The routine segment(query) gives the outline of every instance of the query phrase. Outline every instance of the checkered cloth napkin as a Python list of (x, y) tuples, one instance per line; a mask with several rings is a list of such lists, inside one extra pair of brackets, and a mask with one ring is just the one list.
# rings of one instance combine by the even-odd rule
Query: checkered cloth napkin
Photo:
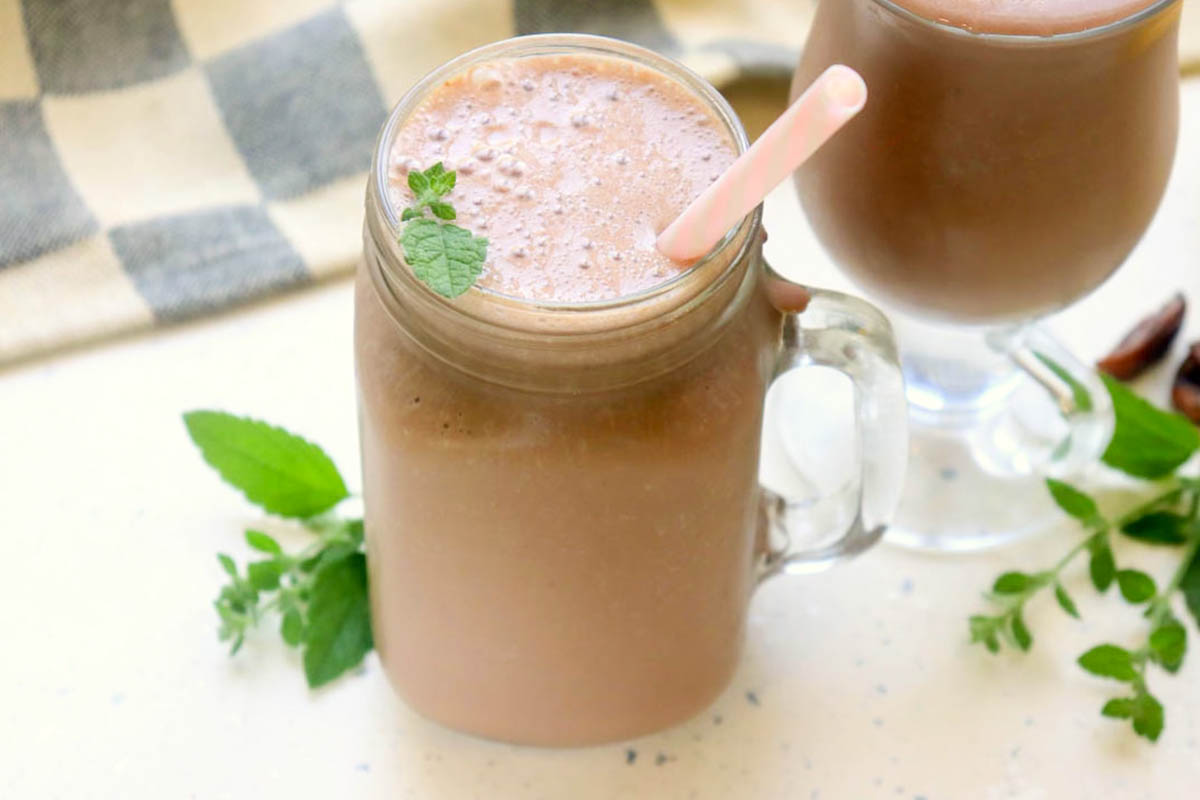
[(719, 85), (746, 74), (787, 79), (817, 0), (179, 0), (0, 0), (0, 364), (76, 343), (200, 315), (351, 270), (359, 253), (363, 193), (375, 138), (390, 106), (425, 72), (466, 49), (511, 35), (555, 31), (589, 31), (630, 39), (678, 56)]

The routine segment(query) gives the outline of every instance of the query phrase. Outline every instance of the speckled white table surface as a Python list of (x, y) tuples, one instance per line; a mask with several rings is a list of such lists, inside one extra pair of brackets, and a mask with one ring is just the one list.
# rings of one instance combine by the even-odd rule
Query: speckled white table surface
[[(212, 554), (219, 548), (242, 554), (238, 533), (256, 513), (208, 471), (186, 439), (179, 414), (196, 406), (225, 408), (282, 423), (324, 444), (357, 486), (350, 287), (342, 282), (214, 320), (24, 366), (0, 375), (0, 798), (243, 798), (330, 797), (464, 799), (547, 798), (1169, 798), (1194, 796), (1200, 781), (1200, 657), (1194, 654), (1177, 677), (1155, 674), (1152, 684), (1168, 709), (1167, 729), (1154, 747), (1096, 713), (1112, 687), (1079, 671), (1073, 658), (1100, 639), (1133, 640), (1141, 630), (1137, 615), (1112, 596), (1099, 600), (1078, 573), (1071, 578), (1085, 621), (1071, 622), (1046, 597), (1028, 611), (1038, 642), (1032, 654), (991, 656), (966, 642), (965, 615), (979, 607), (979, 590), (1003, 568), (1046, 564), (1078, 535), (1069, 525), (1023, 544), (973, 557), (931, 557), (886, 546), (827, 574), (769, 582), (753, 601), (745, 659), (730, 688), (709, 710), (680, 728), (636, 741), (584, 750), (550, 751), (490, 743), (450, 732), (419, 718), (393, 697), (373, 656), (362, 671), (314, 694), (305, 688), (295, 659), (266, 631), (232, 661), (216, 641), (211, 600), (222, 579)], [(1096, 294), (1054, 321), (1059, 333), (1085, 357), (1096, 356), (1139, 314), (1181, 285), (1200, 302), (1200, 82), (1185, 86), (1185, 120), (1176, 174), (1162, 213), (1128, 266)], [(802, 225), (791, 189), (785, 185), (768, 202), (769, 253), (798, 264), (810, 283), (838, 283)], [(1122, 542), (1120, 553), (1162, 575), (1169, 566), (1163, 554)], [(1161, 398), (1167, 376), (1164, 368), (1146, 381), (1145, 390)], [(1186, 339), (1200, 338), (1200, 316), (1193, 315)]]

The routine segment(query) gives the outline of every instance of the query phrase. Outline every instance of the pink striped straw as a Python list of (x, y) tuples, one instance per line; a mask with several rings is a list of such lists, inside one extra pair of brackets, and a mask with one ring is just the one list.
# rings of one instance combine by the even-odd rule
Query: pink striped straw
[(719, 241), (732, 228), (792, 172), (810, 157), (845, 124), (862, 110), (867, 100), (867, 87), (860, 75), (848, 66), (834, 65), (825, 72), (752, 145), (672, 223), (660, 235), (656, 242), (658, 250), (674, 260), (689, 261), (705, 256)]

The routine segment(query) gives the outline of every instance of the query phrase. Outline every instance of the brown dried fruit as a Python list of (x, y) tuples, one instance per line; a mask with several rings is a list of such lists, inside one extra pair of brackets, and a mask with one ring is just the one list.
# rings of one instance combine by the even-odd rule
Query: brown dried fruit
[(1188, 356), (1180, 368), (1175, 381), (1172, 392), (1172, 400), (1174, 407), (1194, 422), (1200, 425), (1200, 342), (1191, 346)]
[(1120, 380), (1127, 381), (1136, 378), (1166, 354), (1182, 325), (1186, 312), (1186, 301), (1181, 293), (1177, 293), (1156, 313), (1142, 320), (1117, 346), (1112, 352), (1097, 364), (1100, 370)]

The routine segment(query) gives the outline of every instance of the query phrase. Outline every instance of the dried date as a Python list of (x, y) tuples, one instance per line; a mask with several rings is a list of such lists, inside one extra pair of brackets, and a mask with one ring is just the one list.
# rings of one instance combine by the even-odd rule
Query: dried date
[(1156, 363), (1166, 354), (1179, 331), (1186, 315), (1186, 301), (1181, 293), (1177, 293), (1157, 312), (1141, 321), (1130, 333), (1126, 335), (1112, 352), (1097, 364), (1100, 370), (1120, 380), (1132, 380)]

